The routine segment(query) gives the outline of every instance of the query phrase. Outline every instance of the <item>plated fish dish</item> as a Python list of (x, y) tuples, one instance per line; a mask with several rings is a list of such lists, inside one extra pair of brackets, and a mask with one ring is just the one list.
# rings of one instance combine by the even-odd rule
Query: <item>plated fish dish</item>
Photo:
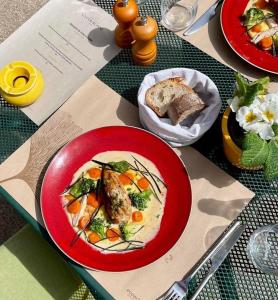
[(79, 168), (73, 176), (71, 184), (66, 189), (61, 196), (62, 204), (68, 216), (68, 220), (76, 231), (76, 236), (73, 237), (72, 246), (78, 238), (82, 238), (98, 250), (105, 253), (117, 253), (131, 251), (144, 248), (147, 242), (153, 239), (159, 231), (160, 225), (164, 210), (164, 206), (167, 192), (167, 188), (157, 168), (151, 161), (140, 155), (132, 152), (122, 151), (109, 151), (98, 154)]
[(246, 8), (242, 17), (243, 19), (243, 24), (246, 28), (247, 33), (250, 38), (252, 43), (256, 45), (261, 49), (270, 52), (274, 56), (278, 56), (278, 0), (250, 0)]

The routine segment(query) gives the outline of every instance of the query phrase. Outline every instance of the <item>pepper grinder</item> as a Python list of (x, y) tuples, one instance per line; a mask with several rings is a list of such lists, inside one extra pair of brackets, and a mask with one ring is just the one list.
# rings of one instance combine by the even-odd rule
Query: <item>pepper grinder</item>
[(145, 17), (139, 17), (133, 22), (131, 30), (132, 30), (133, 38), (135, 41), (132, 46), (132, 54), (134, 63), (140, 65), (148, 65), (153, 64), (155, 60), (157, 55), (157, 46), (154, 40), (157, 34), (158, 30), (158, 26), (156, 21), (152, 17), (149, 16)]
[(115, 30), (115, 41), (117, 45), (121, 48), (130, 48), (133, 41), (133, 38), (130, 29), (133, 22), (137, 17), (139, 13), (138, 7), (135, 1), (133, 0), (117, 0), (113, 7), (113, 14), (118, 24)]

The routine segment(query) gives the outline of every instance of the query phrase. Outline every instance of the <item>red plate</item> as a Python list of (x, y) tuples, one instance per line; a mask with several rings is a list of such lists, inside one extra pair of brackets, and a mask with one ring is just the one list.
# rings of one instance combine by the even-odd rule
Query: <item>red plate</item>
[[(65, 254), (78, 263), (88, 268), (109, 271), (125, 271), (144, 266), (154, 261), (166, 253), (177, 242), (185, 227), (189, 217), (191, 206), (191, 189), (189, 179), (183, 163), (168, 144), (149, 132), (134, 127), (118, 126), (112, 126), (92, 130), (76, 138), (63, 147), (54, 158), (50, 164), (45, 175), (41, 192), (41, 208), (43, 217), (47, 230), (56, 244)], [(76, 234), (69, 222), (62, 204), (60, 195), (71, 182), (73, 174), (86, 162), (98, 153), (110, 150), (131, 151), (140, 154), (153, 162), (158, 168), (168, 187), (164, 214), (162, 218), (160, 230), (154, 239), (147, 243), (143, 249), (117, 254), (104, 254), (94, 249), (91, 245), (80, 239), (71, 248), (70, 243)]]
[(223, 33), (227, 41), (233, 50), (242, 58), (254, 66), (266, 71), (276, 74), (278, 74), (278, 58), (271, 55), (268, 51), (264, 51), (250, 41), (250, 38), (246, 32), (245, 27), (241, 23), (241, 17), (249, 1), (247, 0), (224, 0), (221, 12), (221, 25)]

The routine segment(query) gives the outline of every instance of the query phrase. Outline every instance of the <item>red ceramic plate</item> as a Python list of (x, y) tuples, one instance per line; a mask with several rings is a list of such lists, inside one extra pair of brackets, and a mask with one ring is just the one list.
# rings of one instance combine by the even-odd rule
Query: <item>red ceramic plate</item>
[[(41, 208), (43, 217), (47, 230), (58, 247), (69, 257), (76, 262), (88, 268), (109, 271), (122, 271), (134, 269), (151, 263), (166, 253), (177, 242), (185, 227), (189, 217), (191, 206), (191, 190), (188, 175), (182, 162), (168, 144), (149, 132), (134, 127), (118, 126), (112, 126), (92, 130), (76, 138), (63, 147), (54, 158), (50, 164), (45, 175), (41, 192)], [(63, 207), (60, 195), (70, 183), (73, 175), (79, 167), (97, 154), (108, 150), (131, 151), (140, 154), (153, 162), (158, 168), (168, 187), (164, 214), (162, 218), (160, 230), (154, 239), (147, 243), (143, 249), (117, 254), (113, 253), (109, 254), (99, 252), (86, 242), (80, 239), (73, 246), (69, 245), (76, 233), (69, 222)]]
[(247, 35), (245, 27), (241, 23), (241, 17), (249, 1), (247, 0), (224, 0), (221, 12), (221, 25), (223, 33), (227, 41), (231, 47), (238, 55), (249, 63), (263, 70), (276, 74), (278, 74), (278, 58), (271, 55), (268, 51), (264, 51), (252, 43), (250, 41), (250, 37)]

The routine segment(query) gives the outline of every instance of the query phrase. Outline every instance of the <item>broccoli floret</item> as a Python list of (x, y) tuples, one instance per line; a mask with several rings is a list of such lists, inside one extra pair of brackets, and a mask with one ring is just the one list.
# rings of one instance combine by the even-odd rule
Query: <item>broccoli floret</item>
[(127, 224), (123, 223), (119, 226), (121, 233), (122, 237), (125, 241), (129, 241), (142, 227), (142, 225), (134, 224)]
[(81, 177), (78, 181), (74, 183), (70, 189), (69, 193), (74, 197), (77, 198), (81, 197), (80, 196), (85, 194), (96, 190), (96, 188), (97, 182), (94, 180)]
[(123, 161), (115, 162), (111, 161), (113, 162), (109, 162), (108, 164), (112, 169), (114, 171), (121, 173), (125, 173), (130, 167), (128, 162), (127, 161)]
[(98, 233), (101, 238), (105, 238), (105, 234), (106, 224), (104, 219), (100, 218), (95, 218), (90, 226), (90, 230), (95, 232)]
[(251, 8), (246, 12), (245, 17), (244, 25), (248, 27), (249, 28), (263, 21), (265, 17), (263, 11), (261, 9), (255, 8)]
[(149, 200), (150, 200), (150, 196), (152, 193), (150, 189), (149, 189), (140, 193), (136, 193), (134, 192), (129, 194), (130, 200), (131, 198), (132, 205), (141, 211), (145, 210), (147, 208)]

